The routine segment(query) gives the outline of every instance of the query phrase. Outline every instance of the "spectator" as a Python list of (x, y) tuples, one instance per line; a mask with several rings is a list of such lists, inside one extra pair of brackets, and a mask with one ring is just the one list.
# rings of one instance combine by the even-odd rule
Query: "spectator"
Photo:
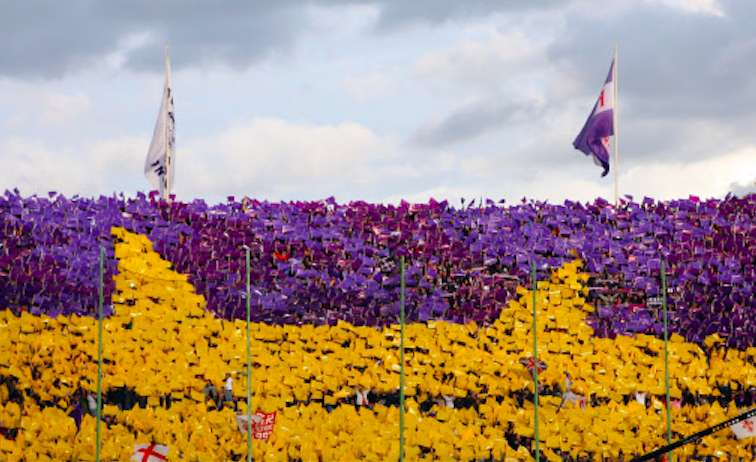
[(215, 386), (210, 379), (207, 379), (203, 389), (204, 399), (205, 406), (210, 401), (215, 409), (219, 411), (222, 407), (222, 404), (220, 400), (220, 396)]
[(234, 410), (237, 411), (237, 403), (234, 398), (233, 393), (233, 379), (231, 373), (227, 373), (225, 377), (224, 386), (224, 403), (233, 403)]

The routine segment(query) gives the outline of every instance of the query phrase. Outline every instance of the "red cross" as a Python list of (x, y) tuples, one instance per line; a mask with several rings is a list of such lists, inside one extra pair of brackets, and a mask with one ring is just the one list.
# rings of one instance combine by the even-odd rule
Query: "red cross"
[(155, 459), (166, 461), (167, 457), (164, 456), (158, 452), (154, 451), (156, 444), (152, 443), (149, 447), (145, 448), (141, 448), (135, 451), (143, 453), (143, 456), (141, 462), (149, 462), (149, 459), (151, 456), (157, 458)]
[(601, 108), (604, 106), (605, 102), (605, 91), (603, 88), (599, 96), (599, 108)]
[(742, 426), (750, 433), (752, 433), (754, 430), (754, 423), (749, 419), (747, 420), (743, 421)]

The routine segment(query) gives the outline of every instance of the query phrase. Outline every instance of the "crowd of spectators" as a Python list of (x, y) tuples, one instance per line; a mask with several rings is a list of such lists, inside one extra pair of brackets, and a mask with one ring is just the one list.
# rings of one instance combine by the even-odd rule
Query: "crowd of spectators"
[(149, 236), (157, 251), (188, 279), (207, 300), (210, 310), (227, 319), (245, 317), (245, 245), (251, 252), (252, 320), (275, 324), (334, 324), (341, 319), (356, 325), (382, 326), (398, 321), (401, 257), (406, 263), (408, 321), (444, 320), (485, 324), (495, 320), (518, 286), (529, 285), (529, 264), (536, 264), (539, 277), (579, 257), (592, 277), (590, 299), (599, 309), (590, 321), (600, 336), (639, 332), (661, 335), (661, 263), (666, 262), (671, 330), (700, 345), (707, 336), (717, 332), (729, 347), (752, 347), (756, 332), (753, 290), (756, 247), (756, 195), (704, 200), (696, 198), (659, 202), (646, 198), (637, 203), (626, 197), (617, 208), (600, 199), (588, 204), (568, 201), (559, 205), (533, 201), (507, 206), (489, 200), (452, 206), (446, 202), (388, 205), (353, 202), (341, 205), (333, 201), (274, 203), (248, 199), (210, 206), (199, 200), (189, 203), (157, 201), (155, 196), (83, 198), (21, 196), (17, 191), (0, 196), (0, 287), (0, 306), (13, 310), (26, 309), (35, 314), (92, 314), (97, 301), (99, 246), (105, 246), (105, 294), (109, 310), (116, 264), (109, 230), (116, 225)]
[[(171, 270), (171, 264), (155, 252), (150, 238), (120, 228), (111, 230), (117, 269), (113, 280), (112, 311), (104, 326), (104, 416), (103, 449), (111, 459), (125, 459), (134, 444), (156, 441), (171, 446), (174, 460), (238, 460), (246, 446), (234, 423), (234, 411), (245, 412), (245, 380), (227, 380), (245, 375), (244, 322), (215, 316), (185, 275)], [(255, 459), (294, 460), (386, 460), (395, 458), (399, 374), (397, 325), (361, 326), (341, 321), (333, 324), (253, 323), (254, 408), (279, 414), (271, 441), (255, 443)], [(664, 444), (664, 396), (661, 340), (652, 335), (617, 335), (613, 338), (599, 338), (587, 321), (598, 312), (589, 300), (589, 283), (597, 282), (578, 259), (540, 273), (537, 298), (542, 449), (546, 460), (620, 460)], [(407, 457), (441, 460), (528, 460), (532, 455), (533, 378), (528, 368), (532, 342), (532, 295), (526, 283), (517, 287), (494, 321), (464, 324), (440, 320), (414, 321), (406, 326)], [(9, 436), (0, 440), (0, 459), (15, 460), (18, 453), (40, 460), (69, 460), (67, 455), (85, 452), (93, 436), (92, 415), (97, 352), (95, 320), (88, 316), (32, 314), (22, 310), (0, 312), (0, 376), (6, 377), (8, 401), (0, 401), (0, 423)], [(700, 346), (673, 334), (669, 344), (674, 437), (687, 435), (739, 413), (753, 405), (754, 349), (734, 349), (718, 334), (707, 335)], [(678, 454), (751, 456), (754, 446), (723, 431)]]

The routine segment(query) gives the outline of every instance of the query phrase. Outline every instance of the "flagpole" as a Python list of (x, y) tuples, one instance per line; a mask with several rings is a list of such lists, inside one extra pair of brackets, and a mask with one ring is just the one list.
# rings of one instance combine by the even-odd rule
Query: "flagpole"
[(161, 180), (159, 185), (159, 189), (160, 197), (165, 200), (166, 199), (166, 195), (165, 190), (166, 192), (166, 187), (165, 182), (166, 184), (167, 178), (165, 181)]
[(613, 138), (614, 144), (614, 197), (615, 206), (619, 206), (619, 122), (619, 107), (618, 68), (618, 46), (615, 45), (613, 64), (613, 83), (614, 87), (613, 116), (613, 130), (614, 134)]
[(662, 301), (663, 308), (664, 354), (665, 382), (666, 404), (667, 438), (667, 445), (672, 444), (671, 417), (670, 384), (669, 357), (668, 340), (668, 318), (667, 295), (666, 266), (663, 258), (661, 264)]
[(532, 296), (533, 314), (533, 356), (534, 366), (533, 370), (534, 378), (534, 424), (535, 446), (535, 458), (536, 462), (540, 461), (539, 413), (539, 392), (538, 387), (539, 383), (538, 368), (537, 332), (537, 320), (536, 311), (537, 293), (536, 268), (533, 259), (530, 263), (531, 275)]
[(665, 446), (652, 451), (642, 456), (633, 459), (629, 462), (643, 462), (652, 460), (666, 453), (667, 454), (672, 450), (690, 443), (699, 441), (703, 438), (714, 433), (750, 418), (756, 415), (756, 407), (737, 416), (727, 420), (683, 438), (670, 445)]
[(400, 456), (399, 458), (400, 462), (404, 462), (404, 420), (405, 412), (404, 408), (405, 392), (405, 374), (404, 347), (405, 325), (405, 260), (403, 255), (401, 258), (401, 280), (400, 303)]
[(246, 246), (246, 344), (247, 366), (247, 462), (251, 462), (252, 460), (251, 410), (252, 405), (251, 400), (252, 375), (251, 352), (250, 319), (251, 321), (251, 298), (250, 269), (250, 249)]
[[(164, 180), (165, 185), (161, 194), (166, 202), (169, 198), (171, 189), (170, 179), (171, 177), (172, 163), (171, 148), (169, 140), (169, 130), (168, 121), (165, 120), (164, 126), (165, 152), (166, 163), (165, 182)], [(169, 48), (166, 43), (165, 50), (165, 67), (166, 79), (168, 79), (170, 74), (170, 67)], [(166, 82), (167, 86), (172, 93), (172, 81), (170, 82)], [(167, 112), (162, 115), (166, 118), (168, 117)], [(173, 96), (169, 94), (169, 99)]]
[(103, 343), (102, 345), (103, 329), (104, 277), (104, 261), (105, 251), (103, 247), (100, 247), (99, 264), (98, 304), (98, 368), (97, 383), (96, 438), (96, 462), (100, 462), (101, 442), (101, 421), (102, 399), (102, 377), (103, 355)]

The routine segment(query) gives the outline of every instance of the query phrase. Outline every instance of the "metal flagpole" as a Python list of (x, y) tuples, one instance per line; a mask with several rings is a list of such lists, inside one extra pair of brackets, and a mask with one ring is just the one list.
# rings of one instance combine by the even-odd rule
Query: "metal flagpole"
[(538, 362), (537, 339), (537, 312), (536, 307), (537, 293), (536, 268), (532, 259), (530, 263), (531, 271), (532, 301), (533, 307), (533, 356), (534, 366), (533, 370), (534, 380), (534, 424), (535, 446), (535, 458), (537, 462), (540, 461), (539, 414), (539, 391)]
[(252, 405), (251, 400), (252, 378), (251, 347), (250, 322), (251, 314), (251, 295), (250, 272), (250, 250), (247, 246), (246, 251), (246, 344), (247, 366), (247, 462), (252, 462), (252, 456), (251, 411)]
[(166, 186), (165, 184), (167, 180), (166, 177), (160, 179), (159, 184), (159, 189), (160, 197), (165, 200), (167, 198), (166, 193)]
[(679, 440), (674, 443), (655, 450), (642, 456), (633, 459), (629, 462), (644, 462), (654, 459), (663, 454), (668, 453), (673, 449), (695, 442), (699, 441), (704, 437), (710, 435), (756, 415), (756, 407), (737, 416), (700, 431)]
[(405, 260), (403, 255), (401, 258), (401, 280), (400, 303), (400, 456), (399, 458), (400, 462), (404, 462), (404, 418), (405, 412), (404, 408), (405, 390), (405, 374), (404, 347), (405, 325)]
[(672, 444), (671, 419), (670, 383), (669, 359), (668, 340), (668, 319), (667, 296), (666, 266), (664, 261), (662, 258), (661, 263), (662, 302), (663, 313), (664, 357), (665, 379), (666, 402), (667, 438), (667, 444)]
[(614, 92), (613, 99), (613, 107), (614, 157), (614, 198), (615, 206), (619, 206), (619, 187), (618, 183), (619, 179), (619, 126), (618, 122), (619, 116), (618, 70), (618, 46), (615, 45), (613, 64), (613, 87)]
[(103, 355), (103, 346), (102, 342), (103, 332), (103, 315), (104, 293), (104, 263), (105, 251), (103, 247), (100, 247), (98, 297), (98, 370), (97, 383), (96, 438), (96, 461), (100, 462), (101, 442), (101, 421), (102, 399), (102, 377)]
[[(170, 180), (172, 165), (171, 147), (170, 145), (169, 138), (168, 111), (164, 111), (162, 115), (166, 120), (164, 120), (165, 157), (165, 170), (164, 181), (160, 183), (165, 185), (161, 193), (162, 198), (167, 201), (169, 199), (171, 187)], [(170, 65), (169, 50), (168, 44), (165, 48), (165, 62), (166, 84), (168, 92), (169, 102), (172, 97), (172, 79), (168, 82)]]

